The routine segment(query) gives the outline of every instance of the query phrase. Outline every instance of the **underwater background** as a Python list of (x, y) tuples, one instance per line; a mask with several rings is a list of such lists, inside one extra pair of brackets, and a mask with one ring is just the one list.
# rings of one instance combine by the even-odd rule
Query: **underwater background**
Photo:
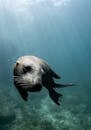
[[(91, 130), (91, 68), (91, 0), (0, 0), (0, 130)], [(42, 58), (48, 61), (49, 65), (63, 78), (56, 82), (67, 83), (72, 82), (78, 85), (74, 87), (70, 87), (62, 89), (57, 89), (57, 91), (62, 93), (63, 97), (61, 105), (57, 106), (49, 97), (47, 90), (44, 87), (41, 92), (35, 93), (30, 93), (28, 98), (28, 102), (24, 102), (21, 98), (18, 92), (13, 84), (13, 65), (19, 56), (23, 55), (35, 55)]]

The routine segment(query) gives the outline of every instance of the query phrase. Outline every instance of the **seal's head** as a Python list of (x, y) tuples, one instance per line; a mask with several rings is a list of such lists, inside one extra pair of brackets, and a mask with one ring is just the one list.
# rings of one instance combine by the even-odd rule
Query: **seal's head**
[(38, 59), (33, 56), (22, 56), (24, 57), (20, 57), (16, 62), (14, 66), (14, 82), (17, 88), (19, 88), (33, 92), (33, 91), (37, 91), (41, 90), (42, 86), (42, 77), (43, 71), (41, 67), (41, 64)]

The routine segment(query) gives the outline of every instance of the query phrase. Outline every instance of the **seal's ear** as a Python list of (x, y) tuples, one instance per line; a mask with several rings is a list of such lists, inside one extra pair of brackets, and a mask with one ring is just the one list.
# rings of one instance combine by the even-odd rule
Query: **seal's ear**
[(41, 70), (42, 76), (45, 72), (43, 68), (42, 67)]
[(44, 74), (49, 71), (50, 68), (49, 67), (47, 64), (42, 64), (41, 69), (41, 73)]
[(13, 63), (15, 64), (13, 65), (15, 69), (19, 64), (19, 62), (15, 62), (17, 63)]
[(19, 64), (18, 60), (16, 63), (16, 66), (20, 65)]
[(14, 68), (13, 73), (16, 77), (18, 75), (17, 72), (17, 67), (19, 66), (19, 62), (17, 62), (14, 64)]

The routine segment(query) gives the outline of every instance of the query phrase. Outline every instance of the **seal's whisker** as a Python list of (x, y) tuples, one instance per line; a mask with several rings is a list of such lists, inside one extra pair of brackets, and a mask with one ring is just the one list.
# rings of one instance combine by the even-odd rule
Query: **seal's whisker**
[(11, 76), (14, 78), (20, 77), (21, 75), (17, 76)]
[(29, 87), (29, 85), (21, 84), (19, 84), (20, 87), (27, 86), (25, 87)]
[(27, 84), (27, 82), (25, 82), (22, 80), (14, 80), (18, 83), (23, 83)]
[(23, 83), (19, 82), (16, 82), (16, 84), (23, 85), (30, 85), (27, 83), (21, 82)]
[(17, 81), (24, 82), (24, 79), (22, 78), (16, 78), (13, 80)]
[(30, 85), (26, 85), (22, 84), (24, 85), (20, 84), (18, 85), (22, 87), (23, 86), (28, 86)]
[(21, 84), (27, 84), (29, 83), (20, 82), (16, 81), (16, 83)]
[(19, 78), (14, 78), (15, 81), (21, 81), (19, 80), (23, 81), (23, 79)]
[(20, 77), (13, 77), (11, 78), (15, 80), (18, 79), (18, 80), (22, 78)]
[(30, 84), (20, 83), (19, 84), (24, 85), (28, 85)]

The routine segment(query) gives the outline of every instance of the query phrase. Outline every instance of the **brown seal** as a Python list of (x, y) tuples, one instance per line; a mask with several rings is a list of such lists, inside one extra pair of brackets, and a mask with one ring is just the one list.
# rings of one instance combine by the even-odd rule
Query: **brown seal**
[(14, 83), (20, 94), (22, 98), (26, 101), (27, 101), (28, 93), (29, 92), (36, 92), (41, 90), (43, 86), (47, 88), (49, 92), (49, 95), (54, 102), (58, 105), (60, 105), (59, 101), (59, 97), (60, 97), (63, 95), (59, 93), (54, 90), (56, 88), (62, 88), (68, 86), (73, 86), (75, 85), (71, 83), (67, 84), (58, 84), (54, 82), (54, 78), (59, 79), (60, 79), (60, 75), (59, 77), (50, 67), (47, 62), (42, 59), (39, 58), (35, 56), (31, 56), (31, 55), (29, 56), (23, 56), (19, 58), (18, 59), (14, 65)]

